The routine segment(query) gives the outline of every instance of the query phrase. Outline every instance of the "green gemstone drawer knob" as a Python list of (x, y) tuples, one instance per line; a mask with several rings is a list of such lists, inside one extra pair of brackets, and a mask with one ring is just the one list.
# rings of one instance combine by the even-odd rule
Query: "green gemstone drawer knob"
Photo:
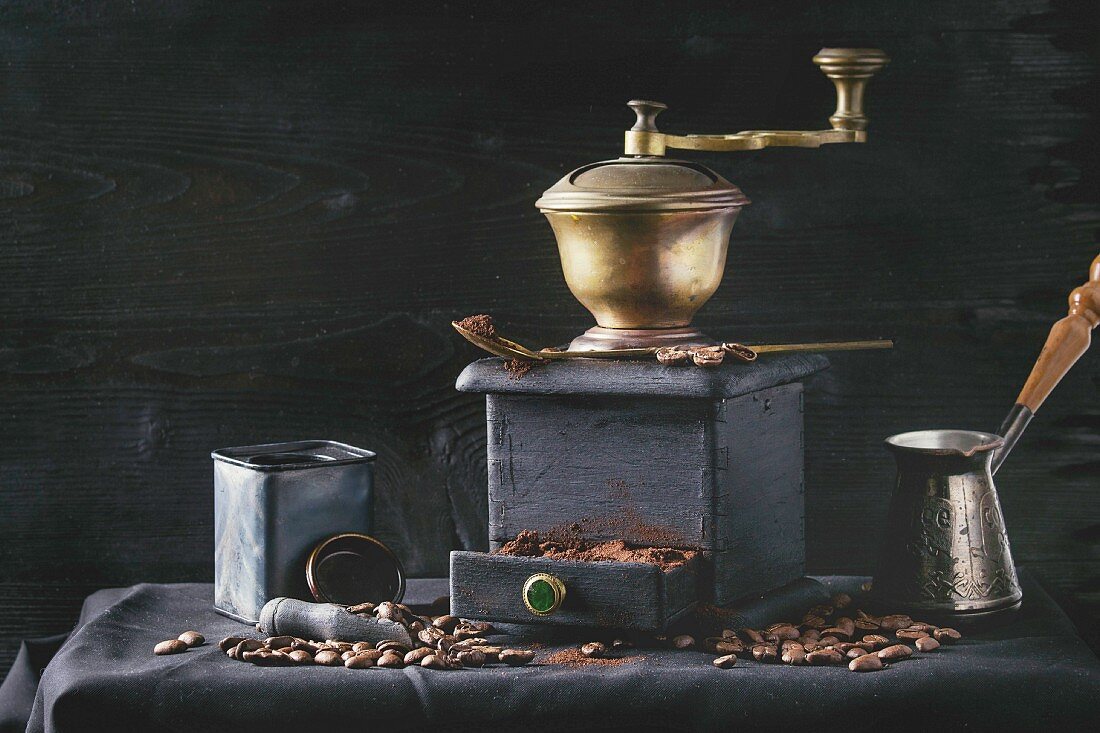
[(522, 599), (527, 609), (533, 614), (543, 616), (552, 614), (561, 606), (566, 594), (566, 587), (559, 578), (547, 573), (538, 573), (531, 576), (525, 581), (522, 592)]

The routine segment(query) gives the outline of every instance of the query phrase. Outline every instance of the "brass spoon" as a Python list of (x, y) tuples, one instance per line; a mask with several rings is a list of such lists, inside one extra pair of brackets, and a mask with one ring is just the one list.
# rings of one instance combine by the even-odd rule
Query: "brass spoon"
[[(456, 331), (469, 341), (490, 353), (504, 358), (538, 362), (557, 359), (586, 358), (628, 358), (655, 355), (659, 347), (653, 347), (584, 351), (574, 351), (545, 348), (537, 352), (508, 339), (498, 336), (489, 338), (476, 334), (460, 325), (458, 321), (452, 321), (452, 325)], [(875, 340), (806, 343), (798, 344), (767, 344), (744, 347), (756, 353), (841, 351), (851, 350), (884, 349), (893, 348), (893, 341), (886, 339)]]

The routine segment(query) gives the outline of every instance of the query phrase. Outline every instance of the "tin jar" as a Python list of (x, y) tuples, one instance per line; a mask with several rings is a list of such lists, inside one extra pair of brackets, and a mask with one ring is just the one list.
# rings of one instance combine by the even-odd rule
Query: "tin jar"
[(373, 452), (332, 441), (301, 441), (213, 450), (214, 470), (215, 550), (215, 611), (245, 623), (257, 623), (262, 608), (268, 600), (279, 596), (313, 601), (306, 575), (307, 561), (315, 547), (325, 539), (341, 533), (371, 534), (373, 519)]

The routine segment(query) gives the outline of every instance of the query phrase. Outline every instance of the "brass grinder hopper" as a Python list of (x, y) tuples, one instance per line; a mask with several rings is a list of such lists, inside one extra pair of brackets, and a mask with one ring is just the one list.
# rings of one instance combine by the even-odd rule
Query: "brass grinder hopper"
[(595, 317), (597, 325), (572, 341), (570, 350), (594, 350), (713, 344), (717, 342), (691, 325), (692, 318), (717, 289), (723, 277), (730, 233), (741, 208), (750, 202), (738, 187), (700, 163), (666, 158), (667, 148), (712, 151), (738, 151), (780, 146), (815, 148), (828, 143), (863, 143), (867, 137), (862, 95), (868, 79), (890, 61), (882, 51), (873, 49), (823, 49), (812, 59), (836, 85), (837, 109), (829, 119), (833, 129), (814, 131), (752, 131), (715, 135), (673, 135), (658, 131), (655, 119), (667, 106), (658, 102), (634, 100), (629, 103), (638, 121), (625, 134), (624, 157), (582, 166), (562, 178), (535, 203), (554, 229), (566, 282), (572, 293)]

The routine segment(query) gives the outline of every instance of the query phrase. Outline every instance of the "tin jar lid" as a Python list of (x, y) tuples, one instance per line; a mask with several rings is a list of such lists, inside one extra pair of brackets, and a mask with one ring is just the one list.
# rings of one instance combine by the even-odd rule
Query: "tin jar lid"
[(625, 212), (727, 209), (747, 205), (750, 201), (739, 188), (707, 167), (698, 163), (655, 156), (621, 158), (593, 163), (574, 170), (544, 192), (535, 205), (543, 212)]
[(394, 553), (383, 543), (375, 538), (360, 533), (343, 533), (325, 539), (312, 550), (306, 563), (306, 577), (311, 594), (317, 602), (347, 605), (388, 600), (399, 603), (404, 595), (406, 583), (403, 567)]

